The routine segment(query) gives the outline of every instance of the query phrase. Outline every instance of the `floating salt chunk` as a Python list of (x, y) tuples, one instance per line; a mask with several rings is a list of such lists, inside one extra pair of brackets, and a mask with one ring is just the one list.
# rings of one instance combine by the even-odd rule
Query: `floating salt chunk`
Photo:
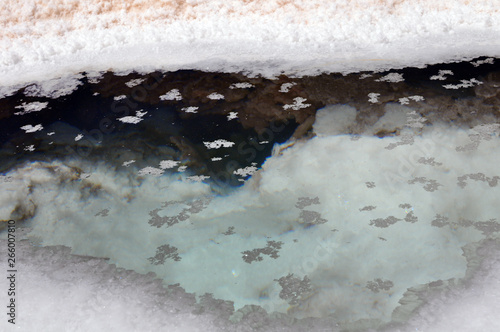
[(461, 80), (461, 84), (457, 84), (455, 85), (451, 84), (443, 85), (444, 88), (449, 89), (454, 89), (469, 88), (474, 86), (483, 84), (484, 83), (474, 78), (473, 78), (469, 80)]
[(36, 112), (40, 111), (46, 107), (47, 107), (48, 103), (49, 102), (33, 102), (31, 103), (22, 103), (21, 105), (14, 107), (17, 109), (23, 109), (24, 111), (13, 113), (16, 115), (22, 115), (34, 112)]
[(296, 97), (295, 99), (294, 97), (294, 102), (293, 104), (289, 104), (283, 105), (283, 109), (287, 110), (288, 109), (297, 110), (311, 106), (311, 104), (304, 104), (303, 102), (307, 100), (307, 99), (300, 97)]
[(229, 121), (235, 119), (239, 118), (238, 117), (238, 112), (230, 112), (228, 116), (227, 115), (227, 120)]
[(197, 113), (197, 109), (198, 111), (199, 107), (194, 106), (191, 106), (187, 107), (181, 108), (181, 110), (187, 113)]
[(475, 62), (471, 62), (471, 64), (475, 67), (477, 67), (483, 64), (494, 64), (494, 58), (488, 58), (484, 60), (479, 60)]
[(431, 76), (430, 79), (431, 80), (445, 80), (447, 79), (446, 75), (454, 75), (454, 73), (450, 70), (439, 70), (438, 75)]
[(241, 177), (245, 177), (254, 174), (257, 170), (257, 166), (256, 168), (253, 164), (252, 166), (248, 166), (243, 168), (240, 168), (234, 171), (233, 174), (243, 176)]
[(198, 182), (200, 182), (210, 178), (210, 176), (201, 175), (198, 175), (194, 176), (190, 176), (185, 179), (187, 179), (191, 181)]
[(43, 128), (44, 127), (40, 124), (38, 124), (34, 126), (32, 125), (26, 125), (20, 128), (21, 129), (25, 131), (27, 133), (32, 133), (37, 131), (41, 131)]
[(178, 89), (173, 89), (171, 90), (165, 94), (160, 96), (160, 100), (174, 100), (178, 101), (182, 100), (182, 96), (179, 91)]
[(138, 175), (141, 176), (149, 175), (156, 176), (156, 177), (160, 176), (165, 172), (161, 169), (148, 166), (140, 170), (139, 169)]
[(219, 139), (212, 142), (203, 142), (205, 146), (209, 149), (218, 149), (222, 147), (231, 147), (236, 143), (228, 141), (224, 139)]
[(126, 161), (122, 163), (122, 167), (123, 166), (127, 167), (131, 165), (131, 164), (136, 162), (136, 160), (128, 160), (130, 161)]
[(173, 168), (179, 164), (181, 162), (179, 161), (168, 160), (164, 160), (160, 162), (160, 166), (158, 166), (162, 169), (168, 169)]
[(297, 85), (297, 83), (293, 82), (289, 82), (291, 83), (283, 83), (280, 88), (279, 92), (284, 93), (288, 93), (293, 86)]
[(379, 102), (379, 99), (378, 99), (380, 95), (380, 93), (369, 93), (368, 96), (369, 97), (368, 102), (372, 103), (376, 103)]
[(117, 119), (123, 123), (136, 124), (142, 121), (143, 119), (142, 117), (146, 114), (148, 113), (146, 111), (141, 113), (141, 110), (137, 111), (136, 112), (136, 116), (127, 116), (120, 118)]
[(144, 82), (147, 79), (141, 78), (143, 79), (133, 79), (130, 81), (125, 83), (126, 86), (130, 88), (131, 88), (140, 84)]
[(240, 83), (234, 83), (229, 86), (230, 89), (243, 89), (255, 87), (253, 84), (247, 82), (244, 82)]
[(404, 80), (403, 75), (399, 73), (390, 73), (374, 81), (379, 82), (389, 82), (394, 83), (403, 82)]
[(215, 92), (210, 94), (206, 97), (209, 99), (214, 100), (222, 100), (224, 99), (224, 95), (223, 95)]

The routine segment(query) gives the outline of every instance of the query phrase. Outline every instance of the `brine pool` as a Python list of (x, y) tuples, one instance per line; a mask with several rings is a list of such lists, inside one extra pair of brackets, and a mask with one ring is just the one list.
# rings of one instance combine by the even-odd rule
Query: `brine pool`
[[(177, 110), (138, 109), (126, 116), (116, 116), (121, 129), (93, 142), (90, 134), (75, 122), (47, 117), (37, 119), (35, 115), (50, 111), (44, 99), (17, 99), (16, 112), (9, 120), (24, 131), (3, 138), (4, 157), (0, 179), (0, 215), (3, 220), (15, 219), (25, 238), (33, 247), (67, 246), (74, 255), (109, 258), (108, 263), (142, 274), (153, 272), (167, 286), (176, 284), (199, 299), (209, 296), (235, 306), (228, 320), (237, 324), (246, 308), (263, 308), (269, 315), (284, 314), (294, 319), (329, 318), (345, 329), (378, 328), (389, 322), (405, 322), (423, 302), (415, 295), (424, 290), (439, 292), (453, 289), (473, 274), (478, 255), (475, 250), (488, 241), (498, 244), (500, 205), (500, 136), (497, 98), (489, 102), (496, 106), (490, 114), (481, 114), (466, 123), (444, 119), (440, 114), (444, 111), (435, 102), (437, 93), (396, 97), (383, 102), (384, 92), (373, 91), (366, 102), (379, 105), (377, 118), (361, 117), (362, 106), (346, 103), (329, 104), (316, 110), (311, 128), (301, 137), (291, 136), (298, 124), (282, 120), (257, 133), (237, 124), (237, 114), (220, 117), (211, 115), (202, 121), (177, 118)], [(480, 98), (469, 91), (486, 84), (498, 94), (499, 86), (475, 76), (455, 83), (463, 95), (449, 97), (456, 105)], [(201, 127), (209, 118), (216, 127), (224, 127), (224, 136)], [(163, 99), (175, 102), (182, 92), (169, 90)], [(295, 98), (291, 107), (299, 109), (309, 101)], [(189, 133), (181, 129), (192, 124), (196, 123)], [(464, 108), (474, 112), (475, 104)], [(184, 108), (183, 113), (197, 110)]]

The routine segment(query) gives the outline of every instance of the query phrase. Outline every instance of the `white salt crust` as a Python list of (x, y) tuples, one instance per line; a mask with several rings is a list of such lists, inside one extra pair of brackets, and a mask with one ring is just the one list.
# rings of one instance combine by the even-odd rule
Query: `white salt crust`
[[(274, 76), (284, 73), (291, 75), (309, 75), (321, 72), (351, 72), (365, 70), (379, 70), (463, 60), (479, 56), (500, 56), (500, 8), (496, 0), (472, 1), (464, 0), (422, 1), (364, 0), (318, 0), (300, 1), (260, 0), (250, 1), (236, 0), (176, 1), (128, 0), (116, 2), (85, 0), (54, 0), (47, 3), (42, 0), (1, 2), (0, 7), (0, 87), (4, 87), (0, 94), (8, 93), (8, 87), (39, 81), (63, 77), (84, 71), (93, 72), (112, 70), (117, 72), (189, 69), (230, 72), (242, 71), (250, 75)], [(36, 88), (34, 94), (41, 93)]]

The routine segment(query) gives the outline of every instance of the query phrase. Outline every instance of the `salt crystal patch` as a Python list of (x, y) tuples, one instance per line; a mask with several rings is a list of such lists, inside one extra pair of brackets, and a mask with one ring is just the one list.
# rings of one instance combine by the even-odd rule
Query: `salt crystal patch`
[(33, 152), (35, 150), (34, 145), (30, 145), (28, 146), (27, 146), (23, 149), (26, 151)]
[(139, 79), (133, 79), (130, 81), (125, 83), (126, 86), (130, 88), (131, 88), (140, 84), (144, 82), (147, 79), (141, 78)]
[(287, 93), (291, 90), (289, 89), (295, 85), (297, 85), (297, 83), (293, 82), (292, 82), (288, 83), (283, 83), (280, 88), (279, 92), (283, 93)]
[(222, 147), (231, 147), (236, 143), (222, 139), (218, 139), (218, 140), (211, 142), (203, 142), (205, 146), (209, 149), (218, 149)]
[(206, 97), (209, 99), (214, 100), (222, 100), (224, 99), (224, 95), (223, 95), (215, 92), (210, 94)]
[(179, 161), (168, 160), (164, 160), (160, 162), (160, 166), (158, 166), (162, 169), (168, 169), (172, 168), (176, 166), (181, 162)]
[(384, 76), (379, 79), (375, 80), (377, 82), (389, 82), (394, 83), (403, 82), (404, 80), (403, 75), (399, 73), (390, 73), (385, 76)]
[(182, 100), (182, 95), (181, 95), (179, 90), (177, 89), (173, 89), (171, 90), (165, 94), (160, 96), (160, 100), (174, 100), (178, 101)]
[(415, 95), (407, 97), (412, 100), (417, 102), (419, 101), (423, 101), (426, 99), (422, 96), (418, 95)]
[(300, 97), (296, 97), (295, 99), (294, 97), (294, 102), (293, 104), (289, 104), (283, 105), (283, 109), (286, 110), (288, 109), (297, 110), (311, 106), (311, 104), (304, 104), (303, 102), (307, 100), (307, 99)]
[(136, 124), (142, 121), (143, 120), (142, 118), (146, 113), (147, 115), (147, 111), (141, 112), (141, 110), (137, 110), (139, 111), (136, 111), (136, 116), (127, 116), (120, 118), (117, 119), (123, 123)]
[(138, 175), (141, 176), (149, 175), (156, 176), (160, 176), (165, 172), (161, 169), (148, 166), (138, 171)]
[(246, 166), (248, 167), (240, 168), (238, 169), (233, 172), (233, 174), (239, 175), (243, 177), (254, 174), (257, 170), (257, 167), (253, 166)]
[(126, 161), (122, 163), (122, 167), (123, 166), (127, 167), (133, 163), (137, 162), (135, 161), (137, 160), (128, 160), (130, 161)]
[(213, 157), (212, 156), (211, 161), (219, 161), (223, 159), (220, 157)]
[(445, 80), (447, 79), (446, 75), (454, 75), (454, 73), (450, 70), (439, 70), (438, 75), (431, 76), (430, 79), (431, 80)]
[(133, 116), (125, 116), (127, 117), (118, 118), (118, 120), (124, 123), (135, 124), (137, 124), (143, 120), (142, 118)]
[(191, 181), (198, 182), (200, 182), (210, 178), (210, 176), (201, 175), (198, 175), (194, 176), (190, 176), (185, 179), (187, 179)]
[(471, 64), (475, 67), (477, 67), (483, 64), (494, 64), (494, 58), (488, 58), (484, 60), (479, 60), (475, 62), (471, 62)]
[(228, 116), (227, 115), (227, 120), (229, 121), (235, 119), (239, 118), (238, 117), (238, 112), (230, 112)]
[(114, 99), (116, 101), (122, 100), (128, 97), (125, 95), (118, 95), (120, 96), (115, 96)]
[(409, 98), (405, 97), (401, 98), (399, 98), (399, 102), (401, 105), (405, 105), (409, 104)]
[(256, 87), (252, 84), (247, 82), (243, 82), (241, 83), (235, 83), (230, 85), (229, 88), (232, 89), (242, 89)]
[(197, 109), (199, 109), (199, 107), (194, 106), (191, 106), (187, 107), (181, 108), (181, 110), (187, 113), (197, 113)]
[(369, 93), (368, 96), (369, 97), (368, 102), (372, 103), (376, 103), (379, 102), (379, 99), (378, 99), (380, 95), (380, 93)]
[(188, 166), (183, 165), (185, 166), (180, 166), (177, 170), (178, 172), (182, 172), (186, 171), (187, 167)]
[(33, 102), (29, 103), (21, 103), (23, 104), (15, 107), (17, 109), (23, 109), (24, 111), (13, 113), (16, 115), (23, 115), (28, 113), (41, 111), (43, 109), (48, 106), (48, 102)]
[(26, 133), (30, 133), (38, 131), (41, 131), (43, 128), (44, 127), (40, 124), (34, 126), (30, 125), (26, 125), (20, 128), (20, 129), (25, 130)]
[(483, 82), (476, 80), (478, 79), (473, 78), (469, 80), (461, 80), (461, 83), (459, 84), (454, 85), (452, 84), (443, 85), (444, 88), (449, 89), (454, 89), (469, 88), (474, 86), (483, 84)]

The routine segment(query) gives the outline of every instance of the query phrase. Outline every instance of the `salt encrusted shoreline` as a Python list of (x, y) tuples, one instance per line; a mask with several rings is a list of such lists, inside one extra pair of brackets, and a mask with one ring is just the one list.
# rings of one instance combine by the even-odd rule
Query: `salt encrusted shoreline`
[(0, 86), (8, 86), (64, 76), (84, 71), (138, 71), (143, 73), (155, 70), (171, 71), (186, 69), (227, 72), (244, 72), (252, 76), (274, 77), (284, 73), (290, 76), (314, 75), (324, 72), (350, 73), (365, 70), (380, 70), (464, 60), (480, 56), (500, 56), (500, 11), (495, 0), (483, 1), (449, 0), (436, 2), (432, 0), (415, 1), (367, 0), (342, 1), (313, 0), (307, 1), (253, 0), (168, 1), (128, 0), (120, 2), (55, 0), (47, 4), (41, 0), (0, 5)]

